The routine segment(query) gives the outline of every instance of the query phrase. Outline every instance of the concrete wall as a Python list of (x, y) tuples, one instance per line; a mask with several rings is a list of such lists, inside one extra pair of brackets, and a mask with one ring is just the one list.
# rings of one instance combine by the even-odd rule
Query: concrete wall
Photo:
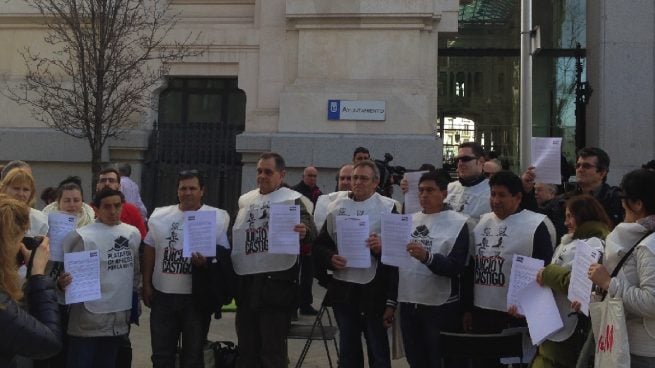
[[(246, 96), (246, 131), (239, 137), (238, 149), (244, 156), (243, 190), (253, 186), (255, 160), (262, 151), (278, 150), (286, 157), (292, 173), (308, 165), (333, 170), (349, 160), (355, 146), (367, 146), (376, 158), (382, 158), (386, 151), (397, 157), (393, 164), (415, 167), (424, 162), (441, 163), (441, 143), (433, 134), (436, 117), (437, 63), (438, 32), (456, 32), (458, 0), (211, 0), (205, 1), (171, 0), (171, 10), (179, 14), (178, 24), (168, 36), (170, 42), (194, 35), (194, 47), (203, 54), (170, 65), (170, 76), (195, 77), (236, 76)], [(16, 159), (28, 160), (35, 167), (40, 187), (55, 184), (70, 172), (90, 181), (85, 174), (90, 156), (86, 141), (68, 137), (40, 125), (25, 107), (17, 106), (0, 94), (0, 162)], [(39, 14), (19, 0), (0, 1), (0, 68), (0, 73), (9, 77), (0, 83), (0, 90), (19, 82), (26, 70), (17, 51), (27, 45), (46, 54), (53, 52), (42, 42), (44, 29)], [(148, 134), (157, 116), (158, 93), (167, 86), (164, 81), (152, 92), (153, 110), (137, 118), (141, 127), (119, 140), (109, 141), (102, 158), (105, 162), (128, 161), (133, 164), (134, 178), (138, 183)], [(388, 112), (386, 122), (327, 121), (327, 99), (385, 100)]]
[(623, 174), (654, 158), (655, 152), (655, 2), (648, 0), (622, 1), (612, 0), (587, 1), (588, 77), (593, 91), (587, 111), (587, 145), (596, 145), (606, 150), (612, 159), (608, 182), (618, 184)]

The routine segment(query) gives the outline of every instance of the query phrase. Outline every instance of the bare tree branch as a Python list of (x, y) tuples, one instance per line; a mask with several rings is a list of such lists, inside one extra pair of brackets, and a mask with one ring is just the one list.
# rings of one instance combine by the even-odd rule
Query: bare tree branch
[(193, 34), (189, 34), (183, 41), (166, 42), (166, 37), (176, 24), (177, 15), (170, 13), (167, 0), (24, 0), (41, 13), (46, 22), (47, 31), (44, 41), (56, 50), (50, 55), (40, 55), (27, 47), (20, 53), (27, 68), (26, 76), (17, 86), (10, 88), (6, 95), (15, 102), (28, 106), (37, 121), (71, 136), (88, 140), (92, 154), (92, 170), (95, 178), (100, 169), (101, 152), (108, 139), (120, 136), (137, 125), (131, 119), (147, 110), (150, 104), (150, 91), (167, 72), (166, 63), (202, 53), (192, 49)]

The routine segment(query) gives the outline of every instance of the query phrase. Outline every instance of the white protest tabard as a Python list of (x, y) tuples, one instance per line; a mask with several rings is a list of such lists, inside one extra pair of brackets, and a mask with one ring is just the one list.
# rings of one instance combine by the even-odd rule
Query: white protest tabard
[(293, 230), (295, 225), (300, 224), (300, 205), (271, 204), (270, 207), (268, 227), (268, 252), (275, 254), (285, 254), (298, 255), (300, 250), (299, 237), (299, 233)]
[(217, 224), (216, 213), (213, 211), (184, 211), (183, 239), (183, 257), (191, 257), (192, 253), (198, 253), (207, 257), (216, 257)]
[(407, 251), (407, 244), (409, 243), (412, 224), (412, 216), (407, 214), (403, 215), (399, 214), (382, 214), (381, 219), (381, 242), (382, 246), (381, 261), (385, 264), (400, 267), (411, 267), (413, 260)]
[(507, 295), (507, 306), (516, 305), (519, 313), (524, 314), (517, 300), (517, 293), (536, 279), (537, 272), (544, 266), (544, 261), (542, 260), (520, 255), (514, 254), (512, 264), (509, 283), (509, 287)]
[(58, 262), (64, 262), (63, 241), (64, 239), (71, 231), (75, 230), (77, 220), (76, 216), (61, 212), (53, 212), (48, 214), (48, 223), (49, 227), (48, 234), (50, 245), (50, 260)]
[(336, 216), (337, 242), (339, 255), (345, 257), (347, 261), (346, 267), (357, 268), (367, 268), (371, 266), (371, 260), (370, 251), (366, 243), (370, 234), (369, 219), (367, 215), (361, 216)]
[(66, 304), (70, 304), (88, 301), (96, 300), (101, 298), (100, 277), (100, 255), (98, 250), (64, 253), (64, 270), (72, 276), (72, 282), (66, 287), (65, 294), (65, 300)]
[(533, 281), (520, 290), (517, 294), (517, 300), (526, 318), (532, 343), (536, 346), (553, 333), (563, 327), (563, 324), (551, 289), (537, 284), (536, 280)]
[(404, 177), (407, 181), (408, 185), (408, 190), (404, 196), (404, 211), (406, 214), (410, 214), (421, 211), (422, 207), (420, 206), (419, 197), (418, 187), (420, 176), (428, 171), (421, 171), (417, 172), (413, 172), (405, 173)]
[(561, 138), (541, 138), (533, 137), (531, 141), (531, 150), (532, 164), (535, 168), (535, 172), (536, 176), (535, 181), (538, 183), (561, 184)]
[(601, 253), (597, 250), (592, 248), (585, 242), (581, 240), (575, 240), (575, 251), (568, 292), (568, 298), (571, 302), (576, 301), (581, 304), (580, 311), (589, 316), (589, 306), (592, 288), (592, 282), (587, 275), (590, 265), (598, 261)]

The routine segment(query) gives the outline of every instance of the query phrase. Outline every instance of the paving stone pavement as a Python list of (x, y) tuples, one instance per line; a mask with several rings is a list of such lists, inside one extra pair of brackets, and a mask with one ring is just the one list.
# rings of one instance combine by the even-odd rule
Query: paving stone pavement
[[(133, 348), (133, 368), (143, 368), (152, 366), (150, 360), (151, 352), (149, 326), (149, 309), (143, 306), (143, 311), (140, 320), (140, 326), (133, 326), (130, 336)], [(223, 318), (220, 320), (212, 320), (208, 338), (212, 341), (237, 341), (234, 325), (234, 313), (223, 313)], [(322, 341), (314, 341), (311, 346), (309, 351), (302, 366), (308, 368), (324, 368), (329, 366), (324, 347)], [(294, 368), (304, 344), (303, 340), (289, 340), (289, 358), (290, 362), (289, 366)], [(313, 294), (315, 299), (314, 306), (318, 307), (324, 295), (324, 289), (315, 285)], [(409, 366), (403, 357), (402, 359), (392, 361), (392, 368), (405, 368)], [(310, 324), (314, 321), (314, 316), (305, 316), (300, 315), (299, 323), (306, 323)], [(329, 347), (333, 358), (335, 357), (334, 346), (330, 342)]]

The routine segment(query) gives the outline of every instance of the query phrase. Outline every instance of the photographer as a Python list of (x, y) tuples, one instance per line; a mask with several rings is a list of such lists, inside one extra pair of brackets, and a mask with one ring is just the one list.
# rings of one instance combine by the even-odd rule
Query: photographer
[[(49, 243), (47, 237), (33, 250), (28, 250), (21, 240), (30, 225), (29, 219), (30, 211), (27, 205), (0, 193), (0, 276), (0, 330), (4, 336), (0, 341), (0, 367), (15, 367), (15, 355), (39, 359), (46, 358), (55, 354), (61, 349), (61, 330), (59, 312), (53, 282), (43, 275), (49, 256)], [(29, 312), (22, 309), (19, 304), (23, 294), (20, 285), (20, 278), (17, 271), (17, 258), (22, 256), (31, 266), (31, 273), (26, 282), (26, 302)]]

